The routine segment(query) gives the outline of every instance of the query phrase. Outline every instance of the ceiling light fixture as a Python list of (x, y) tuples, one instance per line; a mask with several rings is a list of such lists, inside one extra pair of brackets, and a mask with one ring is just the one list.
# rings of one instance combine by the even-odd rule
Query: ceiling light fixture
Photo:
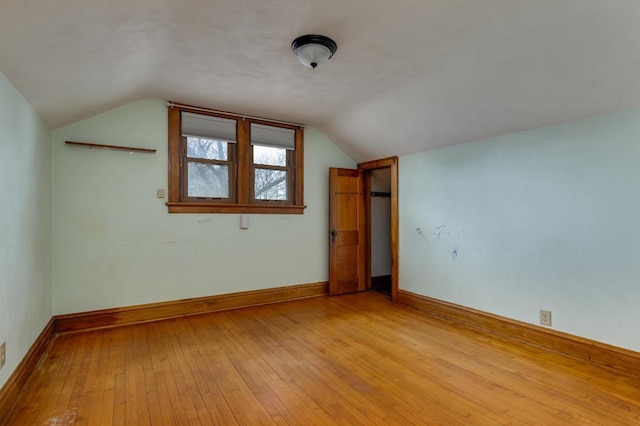
[(332, 40), (326, 36), (310, 34), (312, 35), (304, 35), (297, 38), (293, 41), (291, 46), (292, 50), (296, 55), (301, 63), (304, 65), (315, 69), (318, 65), (328, 61), (333, 56), (337, 49), (337, 44)]

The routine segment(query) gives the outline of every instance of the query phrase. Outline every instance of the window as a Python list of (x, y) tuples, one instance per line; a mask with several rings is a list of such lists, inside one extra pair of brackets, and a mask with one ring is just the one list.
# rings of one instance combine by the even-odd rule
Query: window
[(170, 213), (283, 213), (302, 214), (304, 207), (302, 190), (303, 132), (301, 127), (226, 114), (203, 112), (199, 109), (174, 105), (169, 108), (169, 200), (167, 204)]
[(184, 200), (191, 201), (203, 200), (229, 202), (235, 201), (235, 164), (236, 122), (233, 120), (204, 115), (182, 112), (181, 117), (181, 178)]
[(295, 134), (294, 130), (252, 123), (250, 127), (251, 131), (253, 191), (252, 197), (253, 201), (272, 201), (289, 202), (291, 197), (290, 178), (294, 164)]

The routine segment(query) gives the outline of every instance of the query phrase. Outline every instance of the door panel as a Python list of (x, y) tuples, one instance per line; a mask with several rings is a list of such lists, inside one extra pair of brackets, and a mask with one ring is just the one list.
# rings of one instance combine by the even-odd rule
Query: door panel
[(365, 252), (364, 229), (364, 201), (362, 173), (357, 170), (348, 169), (330, 168), (329, 203), (330, 207), (329, 228), (330, 261), (329, 272), (329, 294), (334, 295), (365, 290)]

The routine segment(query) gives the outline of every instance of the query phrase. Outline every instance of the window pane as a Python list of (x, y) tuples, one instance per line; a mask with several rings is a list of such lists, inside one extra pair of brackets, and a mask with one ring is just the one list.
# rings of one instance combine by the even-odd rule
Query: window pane
[(193, 162), (188, 162), (188, 197), (229, 198), (229, 170), (228, 166)]
[(228, 149), (229, 145), (228, 142), (217, 140), (192, 137), (187, 137), (187, 156), (191, 158), (200, 158), (205, 159), (227, 161), (228, 157)]
[(255, 198), (261, 200), (288, 200), (287, 187), (287, 180), (288, 176), (286, 171), (278, 170), (263, 169), (255, 168)]
[(256, 145), (253, 145), (253, 152), (254, 164), (259, 164), (279, 166), (286, 166), (286, 156), (287, 150), (283, 148), (279, 148)]

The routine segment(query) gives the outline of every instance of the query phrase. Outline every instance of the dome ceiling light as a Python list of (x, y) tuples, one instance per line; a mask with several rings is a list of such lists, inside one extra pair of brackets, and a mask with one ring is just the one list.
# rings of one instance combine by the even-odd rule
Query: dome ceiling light
[(304, 65), (315, 69), (318, 65), (328, 61), (333, 56), (337, 49), (337, 44), (332, 40), (326, 36), (310, 34), (312, 35), (304, 35), (297, 38), (293, 41), (291, 46), (292, 50), (296, 55), (301, 63)]

